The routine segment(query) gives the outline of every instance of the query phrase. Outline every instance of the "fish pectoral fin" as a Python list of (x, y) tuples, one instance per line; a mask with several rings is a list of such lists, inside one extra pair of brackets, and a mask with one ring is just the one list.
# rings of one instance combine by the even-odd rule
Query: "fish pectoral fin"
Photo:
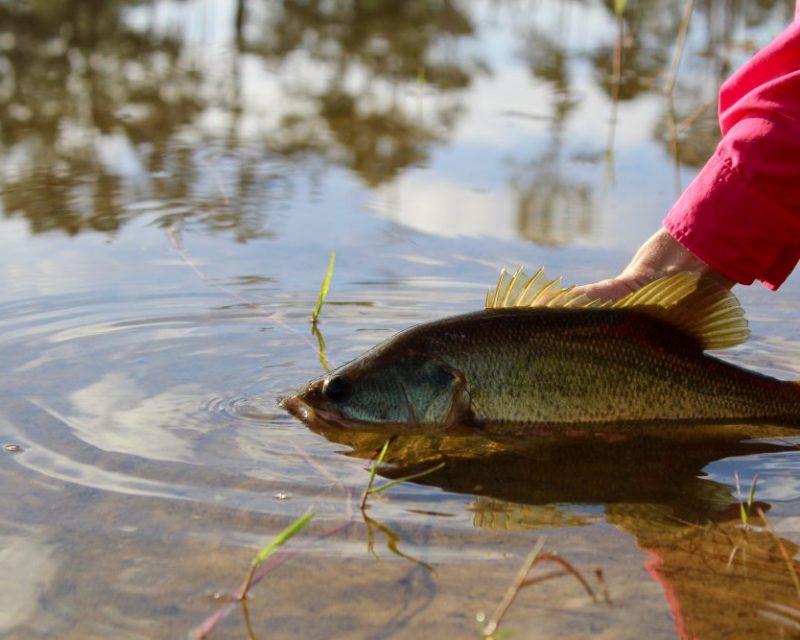
[(447, 416), (445, 420), (445, 429), (448, 429), (460, 423), (469, 414), (471, 406), (471, 398), (465, 377), (462, 372), (450, 368), (454, 375), (453, 391)]
[(738, 300), (732, 292), (717, 282), (693, 272), (679, 272), (653, 281), (617, 301), (592, 300), (568, 287), (562, 287), (560, 278), (551, 281), (540, 268), (531, 278), (520, 267), (512, 276), (503, 270), (495, 288), (487, 293), (485, 309), (503, 309), (540, 307), (582, 309), (626, 309), (640, 311), (665, 321), (693, 336), (704, 350), (727, 348), (743, 343), (749, 336), (747, 322)]
[(405, 384), (400, 383), (401, 389), (405, 398), (408, 415), (408, 421), (411, 426), (418, 426), (420, 423), (415, 409)]

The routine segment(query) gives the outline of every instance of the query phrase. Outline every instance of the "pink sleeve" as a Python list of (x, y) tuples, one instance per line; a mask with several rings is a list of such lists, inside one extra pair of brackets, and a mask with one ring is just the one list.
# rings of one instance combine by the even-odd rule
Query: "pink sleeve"
[(720, 123), (723, 137), (715, 153), (671, 209), (664, 221), (664, 226), (672, 236), (699, 258), (731, 279), (747, 285), (758, 279), (774, 290), (787, 278), (800, 259), (800, 18), (800, 0), (794, 22), (774, 41), (725, 82), (720, 90)]

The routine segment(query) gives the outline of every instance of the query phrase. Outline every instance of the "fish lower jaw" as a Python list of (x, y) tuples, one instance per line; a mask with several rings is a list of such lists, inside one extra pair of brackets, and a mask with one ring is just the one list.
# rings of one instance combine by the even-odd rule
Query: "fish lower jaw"
[(316, 408), (297, 397), (291, 397), (281, 400), (279, 404), (289, 413), (310, 427), (321, 426), (325, 425), (330, 426), (339, 426), (346, 427), (351, 426), (337, 414), (320, 408)]
[(314, 409), (312, 407), (296, 397), (289, 397), (280, 401), (280, 405), (289, 413), (303, 422), (309, 424), (314, 421), (316, 417)]

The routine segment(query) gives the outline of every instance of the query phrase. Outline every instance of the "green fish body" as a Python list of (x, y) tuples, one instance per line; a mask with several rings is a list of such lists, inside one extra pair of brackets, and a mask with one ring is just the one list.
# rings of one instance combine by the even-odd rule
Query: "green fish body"
[(347, 427), (434, 430), (462, 423), (498, 434), (603, 432), (628, 434), (660, 424), (762, 422), (800, 423), (800, 387), (740, 368), (705, 353), (705, 349), (735, 345), (747, 337), (746, 323), (737, 301), (729, 291), (685, 273), (655, 282), (618, 303), (597, 303), (580, 298), (541, 279), (541, 272), (531, 279), (505, 277), (487, 298), (487, 309), (415, 326), (395, 336), (283, 402), (287, 409), (308, 423), (321, 420)]

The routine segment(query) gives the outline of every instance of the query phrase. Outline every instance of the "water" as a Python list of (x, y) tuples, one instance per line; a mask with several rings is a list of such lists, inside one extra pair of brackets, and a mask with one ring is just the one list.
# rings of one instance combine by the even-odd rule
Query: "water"
[[(622, 94), (612, 139), (609, 77), (615, 28), (611, 11), (599, 2), (246, 3), (244, 14), (235, 2), (0, 3), (0, 353), (4, 374), (0, 379), (0, 632), (10, 638), (169, 638), (188, 635), (239, 587), (257, 550), (311, 506), (317, 513), (296, 552), (253, 588), (247, 613), (255, 637), (352, 638), (478, 637), (476, 615), (492, 611), (540, 534), (602, 594), (598, 568), (614, 605), (596, 604), (571, 577), (552, 578), (523, 590), (503, 624), (519, 637), (790, 637), (797, 632), (797, 595), (783, 553), (793, 556), (800, 537), (796, 453), (758, 445), (714, 450), (592, 451), (565, 448), (521, 456), (476, 442), (460, 443), (446, 469), (371, 499), (368, 522), (347, 511), (366, 483), (365, 461), (351, 451), (381, 443), (328, 441), (283, 413), (274, 401), (323, 370), (309, 319), (331, 250), (337, 250), (335, 274), (320, 325), (329, 363), (341, 363), (409, 324), (476, 308), (501, 267), (544, 265), (573, 283), (613, 275), (652, 229), (716, 143), (714, 95), (719, 80), (778, 32), (791, 11), (786, 3), (702, 3), (693, 17), (675, 95), (681, 134), (677, 172), (672, 159), (666, 102), (658, 90), (668, 70), (683, 3), (630, 3)], [(775, 295), (756, 286), (738, 291), (751, 321), (752, 340), (724, 356), (744, 366), (784, 378), (799, 378), (798, 275)], [(782, 542), (765, 529), (741, 529), (733, 475), (739, 473), (745, 494), (758, 472), (757, 500)], [(430, 466), (431, 443), (411, 439), (393, 453), (422, 469)], [(248, 637), (242, 613), (234, 608), (210, 637)]]

